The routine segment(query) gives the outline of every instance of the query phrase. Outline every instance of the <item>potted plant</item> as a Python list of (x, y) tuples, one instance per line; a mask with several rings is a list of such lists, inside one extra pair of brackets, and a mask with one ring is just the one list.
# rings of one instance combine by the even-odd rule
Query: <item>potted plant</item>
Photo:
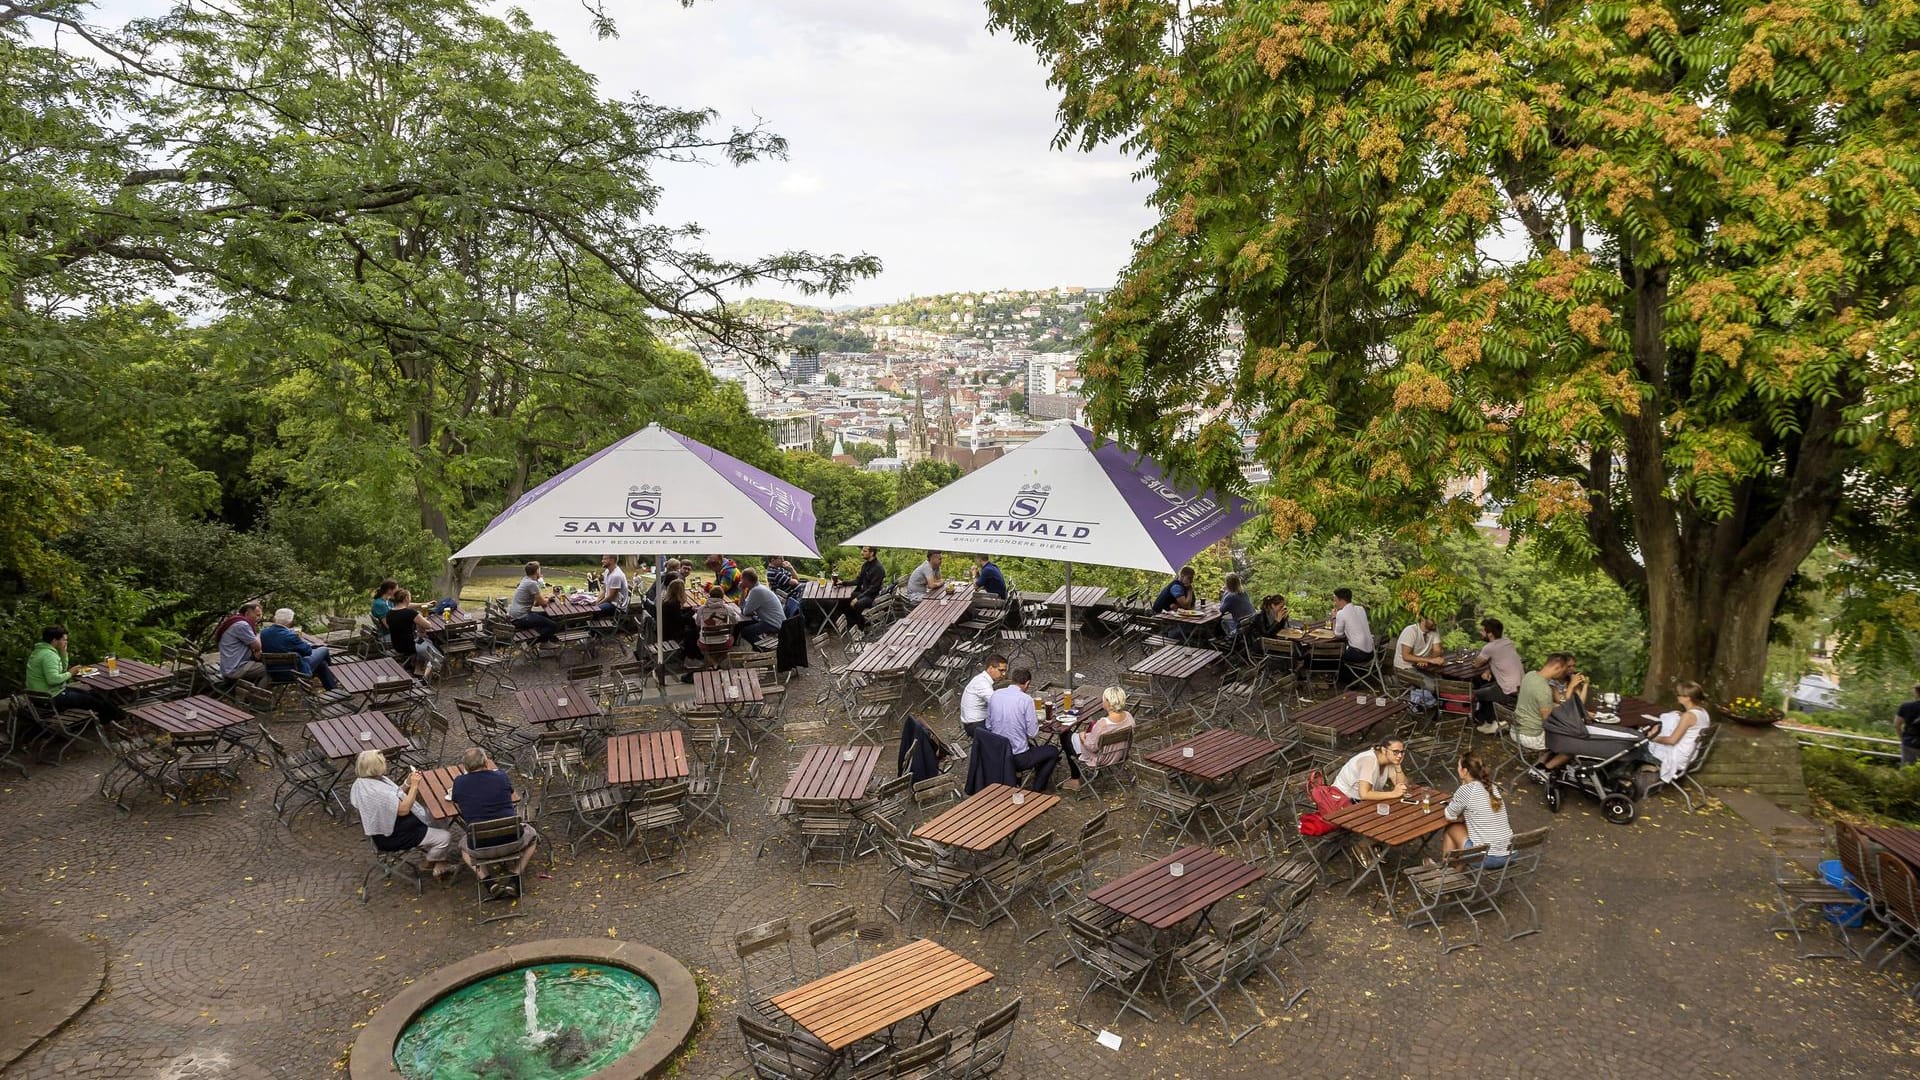
[(1784, 718), (1780, 710), (1755, 697), (1747, 696), (1735, 698), (1727, 703), (1722, 710), (1725, 719), (1748, 726), (1761, 727), (1772, 726)]

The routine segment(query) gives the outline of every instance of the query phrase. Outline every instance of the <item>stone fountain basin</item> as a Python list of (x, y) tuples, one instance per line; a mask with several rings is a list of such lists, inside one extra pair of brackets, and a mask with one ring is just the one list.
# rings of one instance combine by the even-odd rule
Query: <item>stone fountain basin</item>
[(393, 1062), (394, 1049), (403, 1031), (427, 1006), (455, 990), (497, 974), (530, 965), (571, 962), (594, 963), (631, 970), (653, 983), (660, 996), (660, 1008), (650, 1031), (624, 1055), (594, 1075), (594, 1080), (640, 1080), (657, 1075), (687, 1042), (698, 1016), (698, 990), (690, 971), (665, 953), (640, 943), (584, 938), (524, 942), (491, 950), (426, 974), (381, 1006), (354, 1042), (348, 1063), (351, 1080), (406, 1080)]

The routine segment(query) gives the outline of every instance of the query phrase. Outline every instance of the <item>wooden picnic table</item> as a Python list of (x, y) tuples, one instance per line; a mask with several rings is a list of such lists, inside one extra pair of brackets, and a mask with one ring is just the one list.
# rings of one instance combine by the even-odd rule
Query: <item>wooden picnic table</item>
[[(307, 735), (331, 760), (354, 759), (363, 750), (376, 750), (386, 754), (410, 748), (410, 740), (394, 726), (382, 711), (372, 710), (346, 716), (327, 718), (306, 724)], [(363, 731), (369, 736), (365, 739), (360, 738)]]
[[(1285, 749), (1281, 743), (1224, 728), (1211, 729), (1147, 755), (1145, 761), (1211, 782), (1218, 782), (1267, 757)], [(1194, 752), (1190, 758), (1183, 752), (1189, 748)]]
[(1868, 839), (1920, 871), (1920, 828), (1866, 827), (1859, 831)]
[(924, 1026), (942, 1003), (992, 979), (994, 974), (934, 942), (921, 939), (772, 997), (771, 1002), (799, 1026), (836, 1052), (913, 1017), (922, 1017)]
[[(419, 799), (425, 805), (430, 816), (437, 821), (450, 822), (460, 818), (459, 810), (452, 798), (451, 791), (454, 781), (465, 771), (461, 765), (455, 764), (420, 771)], [(513, 802), (518, 804), (521, 798), (519, 790), (515, 790), (512, 796)]]
[(432, 614), (420, 608), (417, 621), (419, 628), (424, 632), (430, 634), (440, 634), (448, 630), (477, 629), (480, 624), (480, 620), (464, 611), (456, 610), (450, 613), (444, 618)]
[(559, 683), (536, 686), (517, 691), (515, 695), (523, 717), (531, 723), (550, 725), (571, 721), (590, 719), (599, 716), (599, 705), (585, 688), (571, 680)]
[(864, 798), (883, 749), (876, 745), (814, 745), (804, 749), (782, 792), (782, 798), (835, 799), (849, 801)]
[(357, 694), (367, 694), (373, 692), (377, 687), (412, 682), (414, 677), (395, 659), (382, 657), (350, 663), (330, 665), (339, 688)]
[(901, 620), (939, 623), (942, 627), (950, 626), (966, 615), (976, 590), (972, 583), (958, 585), (950, 596), (943, 590), (929, 593), (923, 600), (913, 604)]
[(1107, 595), (1109, 589), (1098, 586), (1072, 586), (1070, 592), (1068, 587), (1064, 585), (1046, 597), (1045, 602), (1048, 606), (1065, 607), (1070, 600), (1072, 606), (1077, 609), (1090, 609)]
[(693, 703), (702, 706), (741, 706), (764, 701), (764, 697), (757, 670), (740, 668), (698, 670), (693, 673), (694, 685)]
[[(1017, 788), (1002, 784), (992, 784), (917, 827), (912, 833), (914, 837), (965, 850), (979, 852), (990, 851), (1013, 836), (1021, 828), (1058, 803), (1059, 796)], [(1022, 804), (1015, 805), (1012, 798), (1017, 794), (1022, 795)]]
[(195, 695), (189, 697), (143, 705), (128, 710), (128, 715), (166, 734), (178, 736), (189, 736), (211, 734), (255, 719), (250, 713), (207, 695)]
[(1200, 610), (1188, 611), (1171, 609), (1152, 615), (1154, 619), (1167, 623), (1197, 627), (1216, 625), (1222, 617), (1222, 609), (1216, 604)]
[(676, 729), (658, 732), (631, 733), (610, 738), (607, 743), (607, 783), (615, 786), (676, 780), (690, 776), (690, 770), (682, 732)]
[(172, 671), (136, 660), (117, 659), (117, 672), (110, 675), (103, 664), (91, 665), (96, 669), (94, 673), (77, 676), (72, 685), (110, 695), (133, 694), (171, 678)]
[(1182, 680), (1188, 679), (1224, 657), (1217, 649), (1175, 644), (1163, 646), (1134, 664), (1128, 669), (1131, 674)]
[[(1325, 816), (1328, 823), (1389, 847), (1424, 841), (1450, 824), (1443, 811), (1450, 798), (1448, 793), (1421, 785), (1410, 785), (1406, 796), (1396, 800), (1360, 801)], [(1394, 884), (1387, 872), (1387, 858), (1374, 858), (1369, 867), (1353, 879), (1346, 891), (1349, 895), (1370, 877), (1377, 879), (1391, 909), (1394, 896)], [(1418, 802), (1422, 795), (1431, 797), (1431, 806), (1425, 814)], [(1379, 807), (1388, 807), (1387, 814), (1381, 814)]]
[(876, 674), (906, 670), (916, 664), (924, 653), (936, 644), (948, 626), (926, 621), (914, 621), (903, 618), (865, 646), (844, 668), (848, 671)]
[(1293, 718), (1297, 724), (1330, 730), (1342, 737), (1353, 737), (1368, 731), (1383, 722), (1397, 722), (1405, 716), (1407, 707), (1404, 701), (1389, 697), (1386, 705), (1377, 704), (1381, 695), (1364, 695), (1365, 703), (1360, 705), (1354, 693), (1344, 692), (1338, 696), (1311, 706), (1294, 714)]
[(1471, 682), (1477, 674), (1476, 663), (1478, 655), (1478, 649), (1458, 651), (1446, 654), (1444, 664), (1434, 668), (1424, 668), (1420, 670), (1443, 679)]
[[(1166, 930), (1210, 909), (1213, 905), (1264, 876), (1264, 870), (1204, 846), (1192, 844), (1088, 893), (1088, 899), (1157, 930)], [(1183, 874), (1175, 878), (1169, 869), (1175, 862), (1182, 864)]]
[(801, 598), (803, 602), (834, 603), (850, 600), (855, 592), (855, 586), (851, 583), (835, 584), (829, 580), (815, 580), (802, 583)]

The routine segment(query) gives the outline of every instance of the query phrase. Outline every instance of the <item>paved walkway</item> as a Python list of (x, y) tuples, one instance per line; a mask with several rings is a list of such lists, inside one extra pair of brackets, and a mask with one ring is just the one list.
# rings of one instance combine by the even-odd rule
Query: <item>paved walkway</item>
[[(1271, 987), (1255, 982), (1264, 1026), (1230, 1051), (1215, 1025), (1122, 1019), (1123, 1048), (1109, 1052), (1068, 1020), (1083, 985), (1073, 965), (1051, 972), (1055, 935), (1022, 945), (1045, 921), (1026, 905), (985, 933), (925, 916), (903, 929), (877, 911), (884, 870), (873, 855), (845, 870), (797, 866), (797, 850), (777, 843), (756, 861), (762, 803), (743, 787), (744, 757), (728, 777), (734, 836), (704, 828), (693, 845), (690, 874), (658, 883), (626, 853), (599, 846), (559, 857), (552, 879), (536, 882), (523, 919), (479, 926), (471, 888), (378, 888), (368, 905), (354, 895), (368, 849), (357, 827), (304, 813), (290, 831), (272, 820), (265, 772), (251, 766), (234, 800), (195, 817), (147, 800), (125, 815), (95, 795), (99, 752), (0, 785), (0, 812), (10, 824), (10, 857), (0, 864), (0, 918), (28, 918), (107, 943), (107, 993), (0, 1076), (12, 1080), (321, 1078), (332, 1074), (368, 1012), (418, 973), (499, 944), (541, 937), (613, 935), (647, 941), (682, 959), (710, 988), (710, 1024), (680, 1074), (689, 1078), (733, 1077), (743, 1067), (733, 1018), (738, 974), (729, 946), (736, 930), (783, 915), (800, 922), (848, 903), (886, 924), (892, 944), (926, 934), (996, 972), (997, 979), (941, 1014), (945, 1024), (979, 1016), (1017, 994), (1026, 1001), (1007, 1076), (1379, 1076), (1433, 1077), (1866, 1076), (1920, 1075), (1920, 1016), (1889, 983), (1848, 962), (1804, 962), (1767, 932), (1766, 862), (1754, 828), (1722, 808), (1689, 816), (1676, 802), (1656, 801), (1632, 827), (1609, 827), (1578, 797), (1558, 816), (1537, 895), (1545, 933), (1441, 957), (1430, 933), (1402, 930), (1368, 896), (1319, 895), (1302, 953), (1312, 992), (1289, 1012)], [(1164, 836), (1140, 837), (1144, 817), (1114, 796), (1108, 802), (1130, 839), (1116, 875), (1172, 849)], [(1095, 798), (1068, 798), (1044, 823), (1067, 836), (1099, 807)], [(1516, 799), (1516, 828), (1549, 820), (1531, 790)], [(795, 684), (797, 721), (825, 680), (814, 675)], [(767, 775), (781, 777), (792, 751), (774, 747)], [(1104, 1022), (1115, 1003), (1097, 993), (1087, 1015)], [(22, 981), (10, 962), (6, 989)], [(1237, 1002), (1228, 1015), (1252, 1023)]]

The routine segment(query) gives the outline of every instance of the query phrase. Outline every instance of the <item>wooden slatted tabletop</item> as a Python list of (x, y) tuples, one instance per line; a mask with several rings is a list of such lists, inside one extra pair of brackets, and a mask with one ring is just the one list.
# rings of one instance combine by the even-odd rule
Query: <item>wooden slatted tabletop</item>
[[(464, 771), (462, 766), (455, 764), (420, 771), (420, 799), (425, 805), (430, 816), (439, 821), (452, 821), (459, 818), (459, 811), (451, 796), (451, 790), (454, 782)], [(520, 803), (520, 792), (515, 790), (512, 796), (514, 803)]]
[[(805, 748), (782, 793), (784, 799), (800, 798), (856, 800), (864, 797), (883, 749), (876, 745), (817, 745)], [(853, 759), (846, 759), (850, 751)]]
[(206, 695), (196, 695), (186, 698), (147, 704), (128, 710), (129, 715), (158, 730), (173, 735), (196, 735), (210, 733), (253, 720), (252, 715), (241, 709)]
[(810, 601), (826, 603), (848, 600), (854, 595), (855, 587), (850, 583), (834, 584), (830, 581), (816, 581), (805, 582), (802, 587), (801, 598), (803, 602)]
[(913, 605), (903, 617), (903, 621), (913, 621), (935, 623), (943, 627), (950, 626), (966, 615), (975, 591), (975, 586), (969, 583), (957, 586), (951, 596), (943, 590), (937, 593), (929, 593), (925, 599)]
[(1354, 693), (1343, 693), (1339, 696), (1313, 705), (1294, 714), (1294, 720), (1299, 724), (1331, 730), (1342, 736), (1356, 736), (1383, 722), (1398, 723), (1406, 714), (1406, 702), (1389, 697), (1386, 705), (1378, 705), (1379, 695), (1365, 694), (1365, 704), (1359, 704)]
[(608, 782), (611, 786), (677, 780), (691, 775), (682, 731), (676, 729), (659, 732), (631, 733), (610, 738), (607, 743)]
[(1920, 871), (1920, 829), (1908, 828), (1868, 827), (1860, 830), (1864, 836)]
[[(1265, 871), (1243, 861), (1200, 845), (1188, 846), (1089, 893), (1087, 898), (1160, 931), (1176, 926), (1264, 876)], [(1169, 868), (1176, 862), (1183, 866), (1183, 875), (1173, 877)]]
[[(1284, 745), (1263, 738), (1223, 728), (1211, 729), (1145, 756), (1148, 762), (1210, 781), (1218, 781), (1229, 777), (1250, 765), (1284, 749)], [(1190, 747), (1194, 751), (1190, 758), (1183, 752)]]
[(736, 706), (760, 702), (764, 700), (758, 672), (751, 669), (729, 668), (717, 670), (701, 670), (694, 672), (694, 704), (703, 706), (730, 705)]
[(448, 613), (444, 619), (421, 609), (417, 621), (420, 629), (429, 634), (440, 634), (451, 628), (456, 630), (479, 627), (480, 620), (464, 611), (458, 610)]
[(1109, 590), (1099, 586), (1072, 586), (1070, 597), (1068, 587), (1063, 585), (1046, 598), (1045, 603), (1055, 607), (1064, 607), (1070, 599), (1074, 608), (1091, 608), (1105, 597)]
[(340, 689), (359, 694), (370, 693), (379, 686), (410, 682), (413, 677), (398, 661), (383, 657), (351, 663), (330, 665)]
[(921, 939), (773, 997), (771, 1003), (835, 1052), (921, 1013), (992, 979), (994, 974), (932, 941)]
[(1184, 611), (1172, 609), (1151, 616), (1164, 623), (1193, 626), (1205, 626), (1218, 623), (1222, 615), (1222, 610), (1216, 605), (1211, 605), (1206, 610), (1194, 611)]
[(846, 666), (845, 670), (871, 674), (900, 671), (912, 667), (928, 649), (934, 646), (946, 630), (946, 626), (930, 622), (901, 619), (877, 638), (869, 642)]
[(1162, 678), (1183, 679), (1190, 678), (1222, 658), (1224, 654), (1214, 649), (1175, 644), (1163, 646), (1128, 668), (1129, 673)]
[(560, 622), (583, 619), (599, 614), (600, 603), (596, 598), (597, 594), (572, 594), (556, 599), (550, 597), (544, 610), (548, 616)]
[(598, 706), (591, 694), (577, 683), (567, 682), (537, 686), (517, 691), (515, 695), (523, 717), (529, 722), (547, 725), (596, 717), (599, 713)]
[[(1400, 800), (1393, 800), (1356, 803), (1326, 816), (1328, 823), (1392, 847), (1419, 840), (1444, 829), (1449, 823), (1442, 810), (1450, 798), (1448, 793), (1413, 784), (1408, 791), (1417, 800), (1423, 793), (1432, 796), (1431, 812), (1423, 814), (1420, 805)], [(1381, 806), (1390, 808), (1386, 815), (1378, 813)]]
[[(306, 725), (307, 735), (333, 760), (351, 759), (367, 749), (389, 754), (409, 748), (411, 744), (407, 737), (395, 728), (383, 712), (374, 710), (311, 722)], [(361, 738), (363, 731), (369, 737)]]
[(108, 674), (103, 664), (94, 664), (95, 673), (77, 677), (74, 686), (108, 694), (122, 694), (135, 692), (163, 681), (171, 677), (172, 673), (166, 669), (135, 660), (120, 659), (116, 661), (117, 669), (115, 674)]
[[(992, 784), (917, 827), (912, 833), (914, 837), (970, 851), (989, 851), (1013, 836), (1019, 829), (1059, 803), (1060, 797), (1048, 793), (1029, 791), (1002, 784)], [(1022, 795), (1022, 803), (1016, 806), (1012, 799), (1017, 792)]]

